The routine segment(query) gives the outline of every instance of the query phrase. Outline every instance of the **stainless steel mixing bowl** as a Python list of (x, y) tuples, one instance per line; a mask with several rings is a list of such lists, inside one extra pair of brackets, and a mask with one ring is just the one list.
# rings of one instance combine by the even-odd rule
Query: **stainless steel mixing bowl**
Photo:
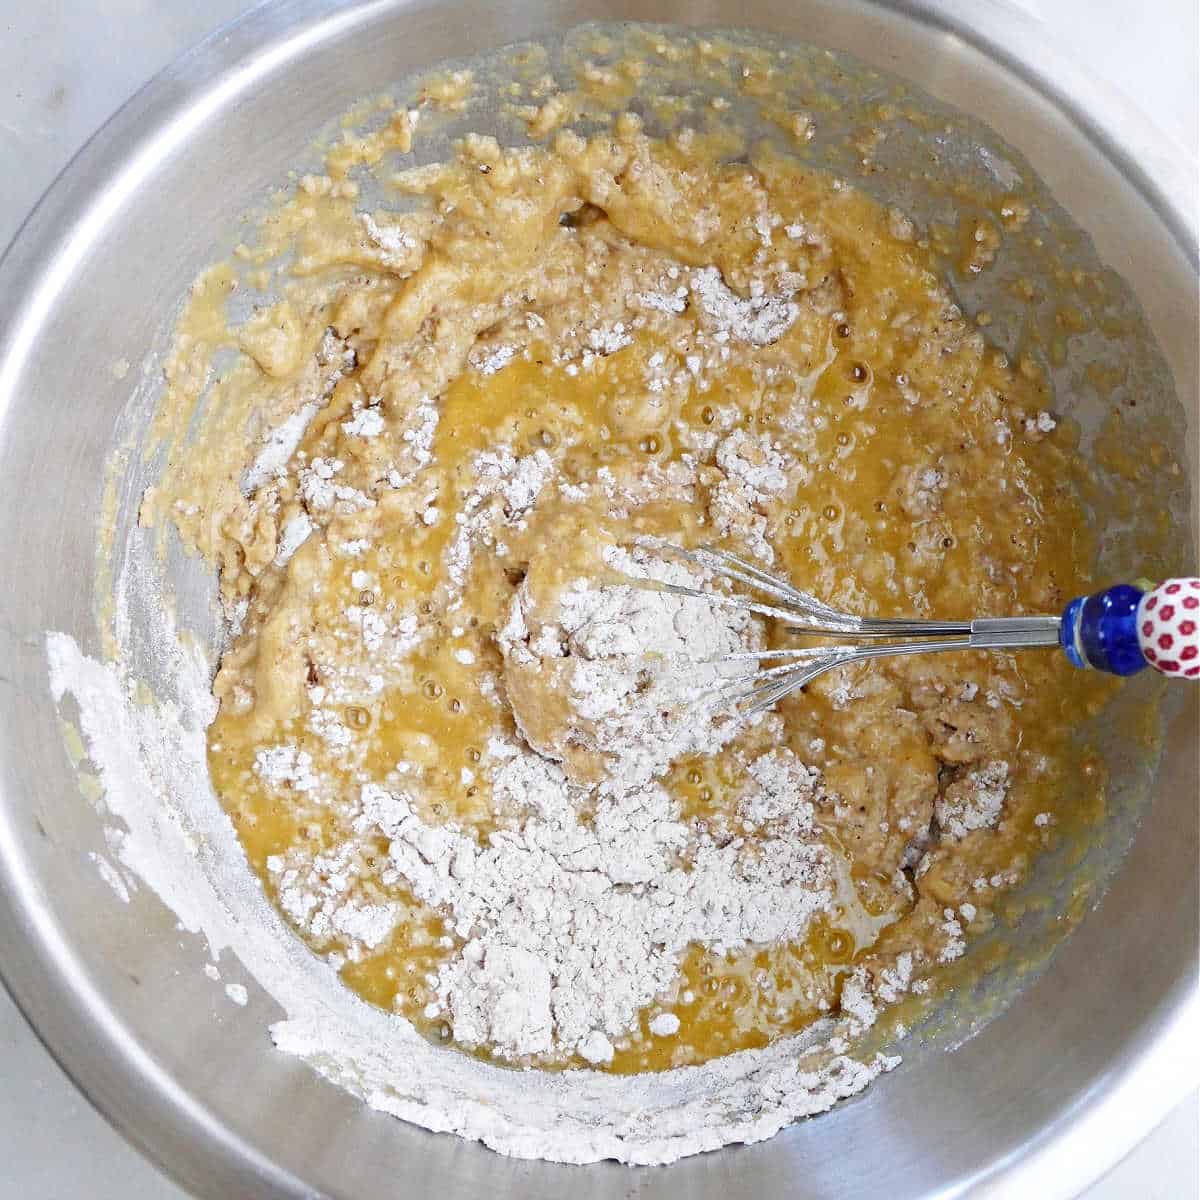
[(1070, 1196), (1108, 1167), (1159, 1119), (1198, 1076), (1196, 690), (1173, 719), (1151, 809), (1107, 897), (1014, 1004), (953, 1053), (924, 1052), (855, 1101), (753, 1148), (728, 1149), (657, 1171), (520, 1162), (374, 1114), (267, 1042), (268, 1000), (256, 1020), (220, 1018), (210, 990), (195, 987), (203, 949), (149, 893), (119, 906), (85, 859), (100, 842), (100, 822), (79, 794), (46, 682), (43, 631), (60, 628), (95, 648), (91, 577), (104, 462), (128, 391), (108, 366), (161, 343), (163, 318), (241, 212), (301, 154), (312, 132), (354, 100), (423, 65), (597, 18), (753, 26), (843, 50), (904, 76), (987, 122), (1025, 155), (1139, 297), (1172, 370), (1187, 413), (1186, 467), (1196, 481), (1197, 333), (1194, 167), (1076, 65), (1053, 58), (1033, 27), (1010, 9), (977, 2), (964, 22), (951, 0), (885, 5), (856, 0), (568, 0), (560, 4), (495, 0), (381, 0), (342, 7), (297, 0), (256, 10), (176, 64), (120, 112), (59, 179), (0, 264), (0, 528), (5, 571), (0, 587), (0, 972), (40, 1036), (86, 1093), (132, 1140), (182, 1182), (204, 1196), (544, 1196), (629, 1197)]

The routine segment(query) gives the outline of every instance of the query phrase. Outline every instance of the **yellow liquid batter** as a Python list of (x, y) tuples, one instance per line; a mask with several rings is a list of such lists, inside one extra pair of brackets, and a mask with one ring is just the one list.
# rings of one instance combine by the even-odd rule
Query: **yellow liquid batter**
[[(763, 175), (773, 201), (828, 228), (846, 285), (841, 310), (783, 337), (757, 360), (735, 362), (702, 391), (691, 387), (669, 421), (621, 420), (643, 395), (646, 362), (670, 343), (651, 334), (571, 375), (538, 343), (493, 375), (464, 371), (442, 395), (431, 470), (462, 503), (474, 455), (496, 444), (561, 452), (567, 468), (583, 478), (607, 462), (635, 472), (644, 462), (681, 458), (694, 433), (716, 422), (776, 434), (815, 372), (808, 415), (813, 480), (770, 522), (780, 570), (799, 585), (861, 612), (951, 614), (1047, 611), (1086, 586), (1087, 547), (1071, 496), (1062, 485), (1069, 446), (1021, 434), (1045, 402), (1037, 382), (1021, 377), (964, 331), (940, 329), (944, 294), (931, 291), (918, 250), (885, 235), (886, 215), (863, 197), (834, 194), (827, 181), (776, 165)], [(1047, 762), (1040, 776), (1022, 770), (1003, 829), (947, 854), (921, 879), (916, 904), (872, 894), (871, 875), (887, 879), (887, 840), (873, 831), (856, 850), (855, 816), (831, 826), (859, 870), (858, 902), (888, 915), (883, 945), (928, 937), (926, 909), (967, 900), (971, 880), (1009, 867), (1037, 846), (1034, 812), (1054, 811), (1055, 783), (1064, 761), (1068, 714), (1081, 702), (1079, 679), (1051, 654), (1010, 660), (973, 655), (871, 667), (871, 695), (839, 707), (828, 698), (845, 680), (829, 676), (783, 706), (789, 745), (825, 741), (820, 764), (841, 795), (870, 801), (872, 817), (887, 815), (898, 775), (936, 770), (927, 732), (894, 722), (905, 691), (973, 681), (1018, 702), (1020, 763)], [(426, 754), (432, 816), (469, 824), (485, 835), (493, 826), (484, 784), (461, 786), (492, 733), (512, 733), (511, 716), (479, 696), (479, 672), (500, 668), (493, 638), (512, 593), (505, 572), (590, 535), (604, 514), (550, 505), (500, 552), (477, 557), (464, 608), (436, 623), (433, 637), (412, 656), (411, 677), (343, 718), (362, 748), (362, 766), (377, 779), (396, 761)], [(616, 1071), (659, 1069), (754, 1046), (801, 1028), (835, 1004), (845, 967), (879, 952), (847, 928), (821, 921), (801, 944), (718, 956), (697, 948), (682, 965), (678, 1037), (662, 1040), (636, 1029), (612, 1062)], [(212, 729), (210, 761), (215, 786), (234, 812), (251, 858), (271, 885), (264, 863), (301, 839), (337, 840), (337, 822), (277, 800), (250, 769), (257, 746), (290, 737), (324, 767), (322, 742), (286, 718), (267, 732), (258, 718), (225, 707)], [(412, 914), (380, 949), (343, 969), (348, 986), (419, 1023), (430, 993), (423, 979), (445, 953), (438, 917), (412, 902)], [(356, 570), (378, 565), (371, 603), (444, 604), (446, 546), (454, 525), (444, 520), (434, 527), (381, 525)], [(667, 781), (686, 815), (710, 815), (729, 809), (731, 787), (720, 759), (677, 764)], [(692, 507), (665, 500), (639, 510), (624, 532), (706, 541), (702, 515)], [(933, 462), (951, 481), (933, 512), (909, 515), (903, 468)], [(342, 563), (321, 573), (325, 591), (308, 610), (311, 622), (334, 622), (344, 605), (362, 600)], [(900, 373), (924, 399), (910, 404), (894, 382)], [(451, 647), (471, 651), (471, 667), (456, 662)], [(895, 313), (909, 313), (908, 325), (897, 333)], [(429, 1025), (431, 1036), (448, 1036), (441, 1021)], [(883, 778), (864, 780), (863, 762)], [(449, 637), (448, 619), (467, 633)], [(999, 420), (1015, 431), (999, 439)]]
[[(1053, 401), (1035, 369), (1007, 362), (954, 308), (909, 223), (840, 182), (764, 150), (726, 163), (720, 141), (646, 139), (634, 119), (589, 142), (564, 134), (553, 150), (510, 152), (470, 138), (459, 160), (397, 181), (432, 209), (397, 220), (391, 239), (364, 239), (352, 194), (334, 187), (303, 190), (276, 221), (305, 245), (303, 283), (241, 342), (253, 360), (221, 381), (226, 395), (264, 396), (277, 418), (295, 411), (327, 378), (309, 357), (326, 327), (351, 351), (284, 468), (246, 496), (232, 470), (184, 471), (151, 502), (222, 564), (223, 594), (243, 623), (221, 664), (209, 765), (253, 866), (314, 949), (341, 964), (342, 979), (373, 1004), (398, 1012), (438, 1041), (454, 1042), (445, 1013), (426, 1016), (438, 967), (461, 952), (442, 914), (387, 878), (388, 844), (383, 835), (353, 841), (354, 801), (366, 781), (397, 787), (400, 767), (421, 781), (413, 795), (429, 824), (453, 822), (481, 840), (498, 830), (519, 828), (521, 817), (495, 810), (485, 768), (489, 739), (519, 737), (497, 639), (521, 579), (548, 605), (572, 580), (597, 578), (598, 546), (657, 535), (685, 545), (719, 544), (771, 567), (821, 599), (856, 613), (950, 617), (1056, 611), (1090, 587), (1092, 544), (1070, 483), (1077, 459), (1068, 429), (1037, 422)], [(830, 673), (778, 705), (778, 720), (741, 733), (718, 755), (692, 755), (671, 765), (662, 780), (684, 820), (706, 827), (732, 822), (752, 755), (784, 745), (821, 773), (828, 799), (817, 808), (819, 838), (835, 852), (843, 877), (834, 907), (817, 917), (797, 943), (751, 945), (724, 955), (693, 944), (670, 991), (615, 1040), (611, 1071), (637, 1072), (702, 1061), (757, 1046), (838, 1010), (842, 983), (851, 968), (879, 977), (906, 954), (935, 976), (951, 917), (968, 934), (988, 928), (996, 895), (1017, 882), (1056, 825), (1095, 816), (1061, 801), (1079, 769), (1069, 735), (1078, 714), (1098, 710), (1108, 686), (1072, 671), (1059, 654), (959, 654), (903, 659)], [(354, 843), (353, 857), (326, 872), (349, 871), (357, 903), (393, 905), (396, 919), (376, 945), (297, 916), (281, 893), (281, 861), (309, 861)], [(618, 507), (599, 490), (575, 497), (547, 487), (518, 522), (495, 500), (474, 509), (480, 457), (500, 446), (519, 459), (542, 454), (556, 483), (571, 487), (607, 474), (638, 500)], [(784, 455), (787, 487), (730, 513), (715, 449), (739, 431)], [(694, 272), (711, 267), (739, 300), (789, 295), (796, 310), (779, 335), (758, 343), (706, 312)], [(1006, 764), (999, 819), (954, 838), (933, 818), (990, 763)], [(317, 787), (268, 780), (256, 763), (269, 746), (304, 754)], [(402, 648), (343, 635), (368, 629), (374, 613), (412, 615), (420, 639)], [(465, 575), (455, 575), (456, 543), (470, 517), (492, 505), (492, 532), (471, 543)], [(193, 301), (194, 329), (210, 324), (225, 281), (214, 275)], [(302, 517), (312, 529), (290, 558), (280, 559), (288, 522)], [(437, 413), (426, 457), (414, 458), (423, 405)], [(582, 1066), (571, 1052), (535, 1056), (524, 1064)], [(650, 1017), (661, 1010), (680, 1025), (669, 1037), (650, 1032)], [(642, 301), (682, 293), (679, 308)]]

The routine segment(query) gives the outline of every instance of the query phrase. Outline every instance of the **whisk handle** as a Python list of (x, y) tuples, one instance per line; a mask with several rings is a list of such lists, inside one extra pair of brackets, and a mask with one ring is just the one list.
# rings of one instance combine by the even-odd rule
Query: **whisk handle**
[(1118, 585), (1093, 595), (1072, 600), (1063, 611), (1059, 641), (1071, 662), (1077, 667), (1095, 669), (1122, 676), (1131, 675), (1149, 665), (1169, 677), (1200, 679), (1200, 578), (1174, 578), (1155, 586)]

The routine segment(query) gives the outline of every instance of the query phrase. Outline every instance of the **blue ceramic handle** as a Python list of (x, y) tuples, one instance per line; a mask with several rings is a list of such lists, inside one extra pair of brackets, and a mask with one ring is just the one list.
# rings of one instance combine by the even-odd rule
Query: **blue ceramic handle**
[(1200, 681), (1200, 577), (1174, 577), (1155, 585), (1141, 580), (1146, 586), (1118, 585), (1094, 595), (1073, 600), (1063, 612), (1060, 627), (1060, 642), (1073, 665), (1123, 676), (1134, 674), (1147, 665), (1168, 677)]
[(1132, 675), (1148, 665), (1138, 634), (1138, 608), (1145, 592), (1133, 585), (1121, 584), (1092, 595), (1073, 599), (1063, 611), (1060, 638), (1061, 645), (1074, 666), (1085, 669), (1094, 669), (1121, 676)]

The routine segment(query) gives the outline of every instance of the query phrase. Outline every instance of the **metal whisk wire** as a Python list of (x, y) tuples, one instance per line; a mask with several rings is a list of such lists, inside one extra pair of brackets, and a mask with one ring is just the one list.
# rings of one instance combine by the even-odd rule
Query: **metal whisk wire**
[(1033, 616), (949, 621), (897, 618), (864, 618), (841, 612), (728, 551), (710, 547), (689, 550), (659, 539), (642, 539), (637, 545), (662, 557), (684, 561), (712, 577), (770, 598), (769, 604), (738, 591), (726, 592), (670, 583), (653, 583), (649, 586), (709, 603), (735, 608), (780, 622), (791, 633), (851, 640), (840, 644), (741, 652), (715, 659), (717, 665), (778, 662), (740, 675), (712, 696), (718, 707), (744, 706), (746, 716), (765, 710), (825, 672), (847, 664), (898, 655), (968, 649), (1016, 649), (1060, 645), (1063, 617)]

